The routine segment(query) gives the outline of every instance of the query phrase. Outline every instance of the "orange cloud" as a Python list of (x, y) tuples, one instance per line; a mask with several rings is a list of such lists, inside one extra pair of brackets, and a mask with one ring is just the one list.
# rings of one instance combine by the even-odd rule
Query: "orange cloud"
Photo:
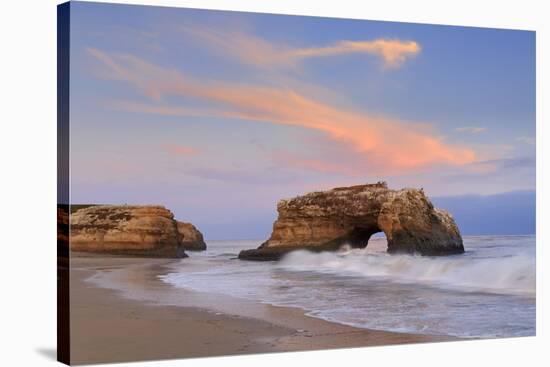
[[(363, 165), (363, 163), (369, 164), (370, 163), (360, 159), (355, 161), (352, 154), (351, 159), (346, 161), (348, 162), (353, 161), (352, 164), (342, 164), (343, 157), (340, 151), (329, 159), (315, 158), (306, 158), (284, 151), (278, 151), (273, 156), (273, 160), (277, 163), (285, 167), (289, 167), (324, 173), (337, 173), (356, 177), (363, 176), (365, 172)], [(374, 170), (380, 172), (379, 168)], [(373, 168), (371, 164), (369, 168)], [(345, 149), (343, 153), (345, 154)]]
[(246, 64), (262, 68), (283, 67), (294, 67), (302, 60), (309, 58), (333, 56), (356, 53), (370, 54), (381, 58), (385, 67), (394, 68), (401, 66), (406, 60), (417, 55), (421, 51), (421, 47), (416, 41), (393, 39), (381, 39), (356, 41), (345, 40), (323, 47), (293, 48), (283, 45), (273, 44), (261, 38), (243, 32), (229, 31), (221, 31), (200, 27), (190, 27), (186, 26), (181, 28), (184, 32), (218, 52), (222, 54), (231, 56)]
[(293, 50), (290, 54), (292, 57), (303, 58), (329, 56), (353, 53), (366, 53), (375, 55), (382, 58), (385, 66), (390, 67), (396, 67), (400, 66), (409, 58), (419, 53), (421, 49), (420, 45), (416, 42), (412, 41), (406, 41), (387, 39), (378, 39), (371, 41), (341, 41), (333, 45), (327, 47), (309, 48)]
[(422, 125), (412, 124), (394, 119), (341, 109), (324, 102), (313, 99), (294, 90), (209, 81), (196, 81), (172, 69), (163, 69), (130, 55), (110, 54), (91, 48), (89, 53), (102, 62), (105, 68), (103, 75), (128, 82), (154, 101), (161, 101), (163, 96), (179, 96), (213, 103), (210, 108), (200, 111), (189, 111), (184, 108), (167, 106), (160, 104), (132, 104), (131, 110), (158, 114), (179, 115), (199, 114), (302, 127), (323, 132), (332, 140), (341, 144), (345, 144), (356, 154), (391, 172), (400, 172), (438, 164), (464, 165), (475, 161), (476, 155), (472, 149), (449, 144)]
[(198, 154), (198, 152), (195, 148), (187, 146), (177, 145), (166, 145), (165, 148), (168, 152), (175, 155), (184, 156), (190, 156)]

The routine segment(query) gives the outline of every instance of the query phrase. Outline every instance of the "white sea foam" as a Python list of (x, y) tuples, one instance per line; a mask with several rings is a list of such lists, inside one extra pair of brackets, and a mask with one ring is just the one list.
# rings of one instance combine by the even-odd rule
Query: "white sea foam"
[(446, 257), (428, 257), (404, 255), (387, 255), (385, 238), (373, 238), (365, 250), (345, 248), (338, 252), (315, 253), (300, 251), (290, 253), (278, 263), (251, 262), (235, 260), (236, 254), (242, 249), (258, 246), (255, 242), (229, 241), (209, 243), (209, 251), (194, 254), (161, 278), (173, 286), (209, 293), (226, 295), (275, 305), (301, 307), (311, 316), (353, 326), (383, 330), (472, 337), (493, 337), (533, 335), (535, 330), (535, 236), (484, 236), (480, 237), (465, 237), (466, 254)]
[(527, 254), (522, 254), (496, 258), (476, 258), (465, 256), (437, 257), (428, 257), (405, 255), (371, 254), (365, 250), (356, 249), (335, 253), (313, 253), (306, 251), (296, 251), (286, 256), (279, 265), (283, 269), (290, 271), (304, 271), (326, 273), (344, 276), (359, 276), (368, 279), (377, 279), (386, 281), (433, 286), (461, 291), (475, 291), (535, 296), (535, 258)]

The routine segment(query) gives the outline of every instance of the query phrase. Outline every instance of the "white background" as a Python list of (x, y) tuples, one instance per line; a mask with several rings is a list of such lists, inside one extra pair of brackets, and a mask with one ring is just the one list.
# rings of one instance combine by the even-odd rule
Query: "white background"
[[(0, 98), (0, 217), (0, 366), (38, 366), (55, 364), (56, 333), (56, 48), (56, 0), (1, 1), (0, 22), (0, 59), (1, 65)], [(544, 246), (549, 237), (548, 224), (548, 172), (542, 166), (548, 162), (548, 127), (542, 124), (548, 120), (548, 98), (550, 47), (548, 11), (544, 1), (499, 1), (383, 0), (379, 1), (261, 0), (252, 1), (240, 0), (148, 1), (132, 2), (133, 3), (266, 12), (428, 23), (528, 29), (537, 31), (537, 304), (537, 337), (369, 348), (328, 351), (183, 360), (130, 364), (136, 366), (218, 366), (226, 365), (251, 366), (309, 365), (384, 366), (400, 365), (445, 366), (523, 366), (546, 365), (550, 362), (550, 347), (547, 305), (548, 271), (544, 270), (550, 260)]]

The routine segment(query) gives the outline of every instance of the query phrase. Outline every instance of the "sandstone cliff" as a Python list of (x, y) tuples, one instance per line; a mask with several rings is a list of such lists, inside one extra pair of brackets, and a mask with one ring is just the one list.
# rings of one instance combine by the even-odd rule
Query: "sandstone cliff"
[(275, 260), (291, 250), (300, 249), (307, 249), (315, 251), (334, 250), (345, 244), (361, 248), (366, 246), (371, 235), (378, 232), (385, 232), (388, 244), (388, 252), (418, 253), (424, 255), (441, 255), (462, 253), (464, 250), (461, 236), (452, 216), (444, 210), (436, 209), (421, 189), (410, 189), (394, 190), (388, 189), (386, 183), (380, 183), (338, 188), (327, 191), (311, 193), (288, 200), (282, 200), (277, 204), (278, 217), (274, 224), (271, 237), (257, 249), (241, 251), (238, 258), (253, 260)]
[[(186, 257), (184, 241), (182, 242), (182, 235), (178, 230), (179, 225), (171, 211), (161, 206), (113, 205), (100, 205), (96, 206), (87, 206), (72, 213), (70, 219), (70, 247), (72, 251), (79, 251), (140, 256), (169, 257)], [(200, 237), (202, 246), (202, 234), (192, 227), (198, 234), (194, 233), (194, 238)], [(183, 235), (184, 237), (188, 236), (190, 231), (186, 230)], [(186, 244), (192, 243), (192, 238)]]
[(179, 235), (180, 242), (184, 249), (190, 251), (199, 251), (206, 250), (206, 244), (204, 241), (202, 233), (196, 228), (193, 224), (184, 222), (176, 221)]

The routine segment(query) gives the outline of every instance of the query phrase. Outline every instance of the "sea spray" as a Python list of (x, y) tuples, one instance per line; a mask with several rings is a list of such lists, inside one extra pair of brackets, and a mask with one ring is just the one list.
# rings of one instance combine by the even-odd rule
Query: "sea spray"
[(288, 254), (277, 266), (288, 271), (301, 271), (325, 273), (343, 276), (355, 276), (392, 282), (428, 285), (460, 291), (474, 291), (531, 296), (535, 296), (535, 280), (536, 274), (534, 257), (522, 254), (500, 258), (478, 258), (458, 255), (450, 257), (429, 257), (406, 255), (373, 254), (361, 249), (356, 249), (348, 251), (332, 253), (328, 252), (316, 253), (305, 251), (298, 251)]
[(273, 305), (298, 307), (304, 309), (308, 315), (343, 324), (372, 329), (465, 337), (502, 337), (535, 335), (535, 236), (480, 236), (464, 238), (466, 250), (465, 254), (442, 257), (429, 257), (386, 254), (386, 238), (371, 238), (366, 249), (343, 248), (338, 252), (315, 253), (298, 251), (289, 254), (279, 262), (253, 262), (236, 260), (235, 256), (242, 249), (254, 247), (257, 241), (229, 241), (209, 242), (209, 249), (179, 263), (167, 274), (160, 277), (163, 281), (177, 288), (230, 296)]

